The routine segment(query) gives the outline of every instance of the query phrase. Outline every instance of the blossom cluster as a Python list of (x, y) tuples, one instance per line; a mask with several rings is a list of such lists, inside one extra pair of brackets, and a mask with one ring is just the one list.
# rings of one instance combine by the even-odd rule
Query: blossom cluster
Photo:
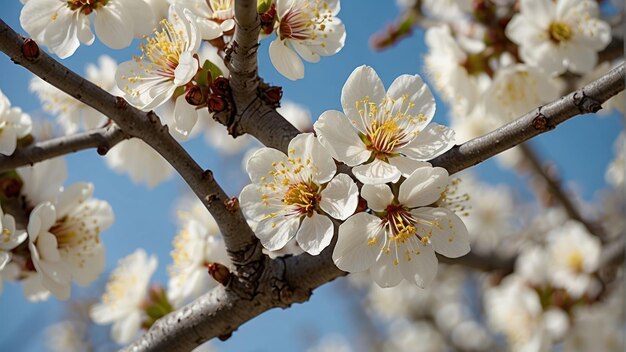
[(107, 202), (93, 198), (94, 186), (89, 183), (80, 182), (64, 187), (67, 176), (66, 166), (63, 159), (51, 159), (46, 161), (1, 174), (4, 184), (11, 185), (4, 189), (0, 210), (1, 214), (2, 238), (0, 242), (0, 290), (3, 281), (20, 281), (23, 285), (24, 293), (30, 301), (46, 300), (50, 294), (61, 300), (67, 300), (70, 296), (71, 284), (75, 283), (81, 286), (88, 286), (96, 280), (105, 268), (104, 248), (100, 238), (100, 233), (110, 227), (113, 221), (113, 211)]
[[(255, 232), (265, 248), (271, 251), (282, 249), (294, 238), (300, 248), (311, 255), (317, 255), (328, 247), (337, 231), (337, 241), (332, 256), (336, 267), (349, 272), (370, 271), (375, 281), (382, 287), (396, 286), (404, 279), (421, 287), (428, 286), (436, 274), (437, 262), (435, 252), (453, 258), (464, 255), (470, 250), (467, 229), (457, 214), (438, 202), (445, 200), (450, 181), (446, 169), (431, 166), (427, 161), (450, 149), (454, 142), (454, 132), (446, 127), (431, 123), (435, 110), (434, 97), (419, 76), (404, 75), (397, 78), (387, 90), (374, 70), (366, 65), (354, 70), (343, 87), (341, 99), (343, 111), (325, 111), (313, 126), (317, 136), (311, 133), (300, 134), (290, 142), (287, 154), (271, 148), (261, 148), (248, 159), (246, 169), (252, 182), (241, 191), (240, 203), (245, 215), (254, 222)], [(351, 166), (354, 178), (362, 184), (361, 189), (349, 175), (337, 172), (336, 161)], [(344, 221), (337, 227), (336, 221)]]

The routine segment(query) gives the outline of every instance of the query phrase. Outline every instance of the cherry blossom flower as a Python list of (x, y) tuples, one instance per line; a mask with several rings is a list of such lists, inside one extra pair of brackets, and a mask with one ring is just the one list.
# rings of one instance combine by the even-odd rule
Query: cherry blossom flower
[(386, 93), (382, 82), (374, 70), (368, 66), (361, 66), (354, 70), (344, 85), (341, 98), (343, 111), (325, 111), (313, 126), (320, 141), (331, 153), (334, 158), (354, 168), (352, 170), (358, 180), (365, 184), (375, 184), (399, 181), (401, 176), (408, 176), (416, 168), (425, 165), (417, 161), (424, 161), (436, 157), (451, 148), (454, 143), (454, 132), (446, 127), (436, 124), (429, 124), (435, 112), (435, 103), (432, 94), (419, 76), (402, 75), (395, 80)]
[(611, 40), (611, 27), (605, 22), (598, 19), (599, 11), (597, 2), (589, 0), (522, 0), (520, 4), (520, 13), (514, 16), (507, 26), (506, 31), (507, 37), (520, 46), (519, 52), (523, 61), (530, 65), (541, 69), (550, 74), (560, 74), (568, 70), (577, 73), (583, 73), (590, 72), (595, 66), (598, 60), (597, 52), (605, 48)]
[(336, 16), (340, 10), (339, 0), (277, 0), (276, 4), (277, 16), (276, 33), (277, 37), (270, 45), (269, 49), (270, 59), (275, 68), (284, 76), (291, 80), (296, 80), (304, 78), (304, 67), (302, 59), (314, 63), (318, 62), (321, 56), (328, 56), (336, 54), (343, 48), (346, 34), (344, 25)]
[(30, 214), (27, 230), (29, 238), (29, 247), (33, 264), (37, 273), (41, 274), (43, 286), (59, 299), (66, 300), (70, 295), (70, 285), (72, 280), (82, 286), (86, 286), (95, 281), (104, 268), (104, 248), (100, 240), (100, 232), (107, 229), (113, 223), (113, 214), (110, 205), (103, 201), (92, 199), (93, 185), (84, 183), (76, 183), (59, 193), (57, 199), (53, 202), (45, 202), (36, 206)]
[(338, 240), (332, 256), (335, 264), (339, 269), (349, 272), (359, 272), (369, 269), (376, 283), (382, 287), (396, 286), (404, 279), (423, 288), (428, 286), (436, 274), (438, 262), (434, 252), (453, 258), (459, 257), (469, 252), (469, 240), (466, 227), (458, 216), (446, 208), (428, 207), (440, 198), (448, 183), (448, 172), (442, 168), (425, 166), (415, 170), (400, 186), (395, 195), (387, 184), (364, 185), (361, 190), (361, 195), (366, 201), (373, 213), (362, 212), (349, 217), (339, 228)]
[(174, 4), (180, 5), (190, 10), (197, 18), (197, 23), (202, 39), (207, 40), (214, 39), (221, 36), (225, 33), (233, 31), (235, 26), (234, 15), (234, 0), (169, 0)]
[[(109, 120), (108, 117), (55, 87), (38, 77), (33, 77), (30, 83), (29, 88), (32, 92), (36, 93), (43, 106), (44, 110), (50, 113), (59, 116), (57, 120), (66, 134), (72, 134), (82, 129), (87, 130), (94, 129), (102, 126)], [(121, 95), (122, 93), (117, 87), (115, 81), (115, 72), (117, 68), (117, 63), (110, 56), (103, 55), (98, 58), (98, 66), (89, 63), (86, 68), (86, 75), (87, 79), (104, 90), (114, 95)]]
[(32, 131), (32, 121), (29, 115), (22, 112), (22, 110), (18, 107), (12, 107), (8, 98), (0, 91), (0, 154), (7, 155), (13, 155), (17, 145), (17, 140), (26, 136)]
[(135, 138), (122, 141), (108, 151), (105, 160), (108, 167), (119, 173), (124, 173), (128, 175), (134, 183), (147, 185), (149, 188), (153, 188), (172, 177), (174, 173), (172, 166), (157, 152), (151, 147), (140, 139)]
[(142, 0), (33, 0), (26, 2), (20, 15), (20, 22), (23, 28), (34, 38), (39, 42), (47, 45), (50, 50), (61, 58), (66, 58), (72, 55), (81, 43), (91, 45), (95, 39), (91, 29), (91, 13), (95, 15), (94, 23), (96, 34), (103, 43), (113, 49), (119, 49), (129, 46), (133, 38), (142, 36), (150, 32), (154, 24), (152, 11), (149, 5)]
[(116, 268), (112, 273), (110, 277), (100, 303), (95, 304), (90, 311), (90, 317), (97, 324), (103, 325), (112, 323), (111, 336), (114, 341), (121, 344), (130, 343), (140, 329), (145, 314), (142, 304), (147, 297), (150, 279), (157, 267), (157, 258), (153, 255), (149, 257), (143, 249), (137, 249), (134, 253), (120, 260)]
[(207, 275), (207, 266), (212, 263), (219, 263), (230, 267), (230, 261), (227, 254), (225, 245), (216, 222), (200, 201), (196, 197), (192, 200), (185, 200), (181, 207), (187, 209), (179, 212), (178, 217), (182, 227), (173, 241), (174, 249), (171, 253), (173, 264), (167, 268), (170, 278), (168, 282), (168, 297), (176, 306), (196, 298), (215, 286), (217, 282)]
[(329, 216), (343, 221), (355, 212), (358, 201), (358, 188), (349, 176), (342, 174), (335, 176), (336, 167), (332, 158), (311, 133), (297, 135), (289, 144), (288, 155), (272, 148), (261, 148), (248, 161), (246, 169), (253, 183), (243, 189), (240, 196), (240, 204), (245, 215), (250, 219), (258, 222), (255, 232), (265, 248), (272, 251), (282, 248), (295, 236), (300, 247), (312, 255), (316, 255), (329, 245), (332, 238), (334, 225)]
[[(118, 86), (125, 94), (125, 98), (133, 105), (142, 110), (150, 110), (160, 106), (173, 97), (177, 88), (185, 86), (193, 80), (199, 68), (199, 63), (196, 57), (201, 41), (195, 18), (191, 11), (182, 7), (171, 5), (169, 19), (161, 21), (161, 30), (155, 31), (154, 36), (148, 38), (146, 43), (141, 45), (143, 55), (132, 60), (120, 64), (116, 73), (116, 81)], [(197, 120), (197, 114), (194, 106), (187, 102), (184, 93), (176, 97), (174, 112), (174, 128), (184, 136), (188, 136)]]
[(28, 236), (25, 230), (16, 229), (15, 219), (12, 215), (4, 213), (0, 207), (0, 272), (8, 264), (11, 259), (11, 253), (10, 251), (25, 241)]

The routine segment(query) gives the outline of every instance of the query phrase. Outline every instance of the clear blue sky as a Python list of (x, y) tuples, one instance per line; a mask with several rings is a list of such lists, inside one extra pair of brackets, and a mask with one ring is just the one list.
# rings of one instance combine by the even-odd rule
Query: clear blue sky
[[(341, 87), (354, 68), (362, 64), (373, 66), (387, 86), (401, 73), (422, 73), (424, 48), (421, 32), (382, 53), (374, 53), (368, 46), (369, 37), (396, 17), (398, 12), (392, 1), (343, 1), (340, 15), (347, 29), (346, 47), (337, 55), (323, 59), (317, 65), (306, 64), (305, 80), (291, 82), (279, 75), (270, 64), (265, 40), (259, 51), (260, 73), (266, 81), (284, 87), (284, 97), (308, 107), (315, 119), (324, 110), (341, 108), (340, 97)], [(84, 180), (95, 183), (95, 196), (108, 201), (114, 207), (116, 222), (102, 237), (107, 250), (107, 270), (112, 269), (119, 258), (140, 247), (159, 256), (159, 268), (153, 280), (166, 283), (165, 268), (170, 262), (171, 241), (176, 231), (173, 212), (174, 202), (189, 189), (178, 177), (152, 190), (133, 184), (127, 177), (110, 172), (95, 151), (90, 150), (68, 156), (69, 183)], [(316, 290), (310, 302), (296, 305), (287, 310), (273, 310), (244, 325), (226, 342), (215, 342), (220, 349), (230, 351), (290, 351), (302, 349), (318, 336), (334, 331), (351, 337), (355, 332), (354, 324), (350, 322), (350, 297), (343, 297), (336, 282)], [(576, 181), (585, 199), (591, 199), (597, 190), (605, 186), (604, 169), (613, 156), (612, 143), (624, 125), (616, 114), (605, 118), (591, 116), (577, 117), (534, 141), (537, 147), (545, 153), (545, 158), (556, 161), (563, 178), (568, 181)], [(8, 351), (42, 351), (42, 330), (62, 315), (64, 305), (53, 298), (44, 303), (30, 304), (23, 297), (20, 285), (5, 284), (4, 292), (0, 297), (0, 349)], [(14, 104), (35, 115), (42, 115), (37, 98), (27, 90), (31, 74), (0, 53), (0, 88)], [(239, 158), (226, 171), (217, 166), (232, 161), (209, 151), (201, 137), (184, 145), (202, 166), (213, 169), (218, 180), (229, 194), (236, 195), (245, 180), (245, 175), (238, 173)], [(86, 62), (94, 62), (99, 55), (106, 53), (122, 63), (138, 52), (136, 44), (126, 50), (111, 51), (97, 41), (91, 46), (81, 46), (73, 56), (62, 63), (83, 75)], [(499, 169), (495, 162), (489, 161), (474, 169), (484, 181), (511, 183), (521, 197), (529, 197), (529, 192), (524, 182), (510, 173)], [(20, 3), (16, 0), (9, 0), (4, 3), (0, 17), (19, 32), (24, 33), (19, 24)], [(435, 121), (445, 124), (447, 109), (439, 102)], [(74, 287), (73, 295), (86, 295), (96, 291)]]

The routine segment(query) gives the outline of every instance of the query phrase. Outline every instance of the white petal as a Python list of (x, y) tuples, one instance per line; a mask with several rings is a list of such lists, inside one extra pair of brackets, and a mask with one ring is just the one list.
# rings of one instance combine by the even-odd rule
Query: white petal
[(349, 218), (339, 227), (338, 238), (332, 257), (335, 264), (339, 269), (349, 272), (360, 272), (369, 269), (374, 263), (380, 251), (380, 249), (375, 240), (384, 235), (381, 226), (381, 221), (378, 217), (365, 213), (358, 213)]
[(292, 45), (293, 47), (300, 56), (305, 60), (312, 63), (316, 63), (320, 61), (320, 56), (316, 53), (311, 50), (308, 46), (301, 44), (293, 40)]
[(7, 155), (11, 155), (15, 151), (17, 143), (17, 138), (14, 128), (8, 127), (0, 131), (0, 154)]
[(198, 119), (198, 115), (195, 107), (187, 102), (184, 94), (176, 99), (174, 110), (174, 127), (177, 132), (181, 134), (183, 138), (187, 138), (195, 125)]
[(57, 262), (61, 260), (60, 254), (58, 248), (58, 243), (56, 237), (52, 234), (47, 231), (45, 231), (38, 236), (37, 243), (37, 249), (42, 260), (49, 261)]
[(60, 8), (67, 5), (57, 0), (40, 0), (26, 3), (22, 9), (20, 16), (20, 24), (28, 34), (37, 40), (42, 41), (41, 36), (51, 22), (51, 19)]
[(375, 282), (382, 288), (398, 286), (397, 285), (402, 281), (403, 277), (398, 264), (395, 262), (396, 258), (393, 252), (388, 253), (382, 253), (374, 265), (370, 268), (370, 272)]
[(321, 209), (334, 218), (341, 220), (345, 220), (354, 213), (358, 204), (358, 188), (355, 182), (346, 174), (339, 174), (332, 179), (321, 193), (321, 198), (320, 205)]
[(399, 198), (400, 203), (407, 207), (412, 208), (429, 205), (437, 201), (445, 190), (448, 183), (448, 173), (445, 169), (438, 167), (433, 168), (425, 167), (416, 170), (400, 185)]
[(299, 226), (300, 220), (298, 216), (287, 216), (278, 215), (278, 216), (269, 218), (259, 222), (255, 230), (255, 233), (265, 248), (271, 251), (278, 250), (282, 248), (295, 236)]
[[(273, 197), (262, 198), (268, 193), (262, 191), (262, 188), (255, 184), (250, 184), (243, 188), (239, 197), (241, 208), (247, 218), (256, 221), (260, 221), (271, 213), (275, 213), (284, 208), (284, 204)], [(266, 201), (267, 205), (263, 203)]]
[(368, 96), (370, 101), (376, 104), (381, 103), (385, 96), (385, 90), (382, 82), (373, 68), (368, 66), (363, 65), (355, 69), (348, 78), (342, 89), (342, 93), (341, 97), (342, 107), (349, 120), (356, 124), (356, 126), (361, 132), (365, 132), (356, 103), (363, 100)]
[(317, 255), (325, 248), (329, 245), (332, 239), (334, 226), (331, 220), (326, 216), (314, 212), (311, 217), (306, 216), (303, 220), (299, 230), (296, 235), (297, 242), (303, 250), (312, 255)]
[(368, 160), (371, 154), (359, 137), (356, 131), (352, 127), (343, 113), (334, 110), (324, 111), (314, 125), (314, 129), (321, 144), (332, 154), (334, 158), (350, 166), (356, 166)]
[(400, 152), (412, 159), (424, 161), (429, 160), (438, 156), (449, 150), (455, 144), (455, 133), (451, 128), (434, 123), (430, 123), (425, 129), (418, 133), (414, 140), (407, 145), (400, 149)]
[(386, 210), (387, 206), (393, 203), (394, 196), (389, 186), (385, 184), (381, 184), (375, 185), (364, 184), (361, 190), (361, 195), (367, 202), (369, 208), (373, 210), (378, 212)]
[[(389, 97), (396, 101), (395, 106), (401, 111), (406, 111), (410, 115), (416, 117), (421, 114), (423, 117), (413, 128), (420, 130), (431, 121), (435, 112), (435, 100), (430, 90), (419, 75), (401, 75), (394, 80), (387, 93)], [(408, 102), (412, 102), (414, 106), (407, 106)], [(404, 101), (403, 97), (407, 97), (406, 102)], [(390, 103), (388, 106), (391, 107)]]
[(46, 231), (52, 227), (56, 221), (56, 213), (55, 208), (49, 201), (44, 203), (40, 204), (34, 208), (30, 215), (27, 230), (31, 242), (35, 242), (41, 231)]
[(284, 42), (278, 38), (270, 43), (269, 49), (270, 59), (275, 68), (284, 76), (291, 80), (296, 80), (304, 78), (304, 66), (302, 61), (300, 58), (292, 49), (288, 48)]
[(262, 148), (257, 151), (249, 158), (246, 166), (246, 170), (252, 182), (258, 184), (263, 184), (265, 179), (271, 179), (272, 177), (269, 173), (276, 169), (271, 165), (274, 163), (280, 164), (282, 162), (287, 163), (287, 157), (284, 153), (272, 148)]
[(321, 183), (325, 183), (331, 180), (336, 172), (336, 165), (329, 152), (318, 142), (313, 133), (302, 133), (293, 138), (289, 144), (289, 157), (292, 159), (301, 159), (303, 164), (306, 165), (306, 161), (310, 160), (309, 166), (314, 181)]
[(138, 310), (132, 310), (130, 314), (115, 322), (111, 329), (111, 338), (116, 342), (120, 344), (126, 344), (130, 342), (134, 339), (138, 332), (141, 326), (141, 312)]
[(565, 48), (567, 55), (568, 69), (573, 72), (581, 74), (591, 72), (597, 64), (598, 58), (596, 51), (590, 48), (579, 47), (575, 47), (571, 45)]
[(419, 208), (412, 211), (412, 214), (419, 218), (429, 219), (436, 218), (437, 225), (433, 226), (428, 229), (420, 230), (419, 227), (425, 225), (418, 225), (418, 233), (429, 233), (429, 229), (433, 231), (430, 240), (436, 252), (450, 258), (457, 258), (467, 254), (470, 250), (470, 245), (468, 232), (466, 227), (462, 220), (456, 214), (445, 208)]
[(80, 45), (77, 34), (77, 26), (79, 23), (78, 16), (83, 16), (79, 14), (74, 15), (70, 13), (69, 9), (64, 7), (59, 10), (55, 20), (51, 21), (43, 35), (43, 41), (49, 47), (51, 51), (58, 55), (62, 60), (72, 55)]
[(397, 182), (401, 176), (401, 173), (399, 169), (392, 165), (379, 159), (376, 159), (371, 163), (354, 167), (352, 171), (356, 178), (364, 184), (379, 184), (391, 182)]
[(399, 253), (398, 257), (400, 270), (405, 279), (417, 285), (422, 288), (426, 288), (432, 281), (436, 275), (438, 262), (432, 245), (423, 245), (421, 241), (415, 241), (417, 248), (414, 248), (408, 256), (402, 255), (405, 253)]
[(174, 81), (174, 85), (179, 86), (186, 84), (191, 81), (193, 77), (197, 74), (199, 67), (198, 60), (194, 57), (192, 52), (186, 51), (181, 54), (179, 58), (179, 63), (176, 67), (174, 72), (175, 76)]
[(552, 20), (555, 14), (555, 6), (553, 1), (543, 0), (526, 0), (520, 2), (520, 10), (522, 15), (533, 22), (537, 26), (541, 28), (547, 28)]
[[(0, 250), (0, 271), (2, 271), (2, 270), (10, 260), (11, 258), (11, 253), (3, 250)], [(1, 279), (0, 279), (1, 282), (3, 280)]]
[(95, 22), (95, 30), (98, 37), (104, 44), (113, 49), (121, 49), (129, 46), (133, 38), (133, 20), (126, 11), (119, 6), (116, 2), (112, 1), (107, 5), (96, 11)]
[(431, 163), (415, 160), (407, 157), (401, 156), (393, 157), (388, 158), (389, 163), (394, 166), (398, 168), (401, 172), (403, 177), (408, 178), (413, 172), (419, 168), (426, 167), (432, 167)]

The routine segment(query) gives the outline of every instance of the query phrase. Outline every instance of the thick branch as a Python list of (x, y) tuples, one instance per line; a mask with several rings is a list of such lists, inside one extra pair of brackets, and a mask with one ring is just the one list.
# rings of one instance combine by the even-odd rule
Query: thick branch
[(27, 165), (31, 165), (44, 160), (79, 151), (92, 148), (97, 148), (98, 153), (104, 155), (112, 147), (123, 140), (129, 138), (120, 128), (115, 125), (110, 126), (72, 135), (60, 137), (40, 142), (18, 149), (10, 156), (0, 156), (0, 171), (4, 171)]
[(4, 21), (0, 20), (0, 49), (16, 63), (21, 65), (59, 89), (106, 115), (118, 125), (127, 135), (142, 139), (166, 159), (178, 172), (211, 213), (219, 225), (231, 257), (236, 264), (246, 264), (252, 253), (261, 252), (257, 242), (250, 240), (255, 238), (240, 210), (236, 208), (227, 207), (225, 203), (229, 198), (213, 178), (210, 171), (204, 171), (169, 133), (167, 127), (162, 124), (154, 112), (144, 112), (130, 106), (121, 98), (113, 96), (70, 70), (40, 50), (33, 40), (23, 38), (10, 28)]

